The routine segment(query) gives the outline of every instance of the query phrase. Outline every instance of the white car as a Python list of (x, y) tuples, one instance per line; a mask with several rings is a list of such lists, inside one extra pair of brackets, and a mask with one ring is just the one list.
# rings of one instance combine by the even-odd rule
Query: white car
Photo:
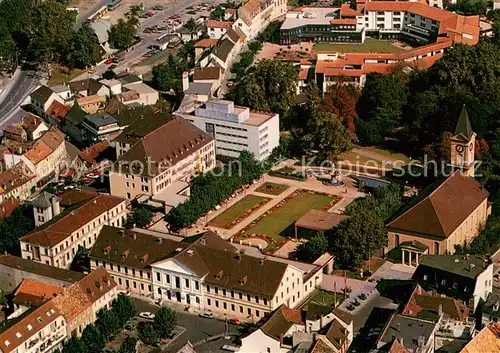
[(215, 315), (211, 312), (203, 312), (199, 314), (200, 317), (205, 318), (212, 319), (214, 316)]
[(150, 312), (141, 312), (140, 314), (139, 312), (139, 317), (146, 319), (153, 320), (155, 316), (156, 315)]

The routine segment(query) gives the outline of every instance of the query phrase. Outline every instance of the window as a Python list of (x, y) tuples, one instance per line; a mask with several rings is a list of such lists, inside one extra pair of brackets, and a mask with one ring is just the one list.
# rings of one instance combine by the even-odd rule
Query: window
[(265, 298), (263, 298), (264, 305), (267, 305), (267, 299)]
[(214, 288), (215, 294), (218, 294), (218, 288), (216, 287)]
[(132, 275), (135, 276), (135, 269), (132, 269)]
[(199, 290), (199, 282), (198, 281), (194, 281), (195, 285), (195, 289), (198, 290)]
[(210, 307), (211, 303), (211, 299), (209, 298), (207, 298), (207, 303)]
[(125, 267), (125, 274), (128, 274), (128, 267)]
[(161, 292), (161, 288), (158, 288), (158, 294), (161, 295), (162, 293)]
[(161, 282), (161, 275), (158, 271), (156, 274), (157, 276), (157, 281)]
[(239, 292), (239, 299), (242, 300), (243, 296), (241, 292)]
[(137, 288), (137, 285), (135, 281), (133, 281), (133, 288)]
[(457, 289), (458, 285), (456, 282), (454, 283), (453, 284), (453, 289)]
[(222, 291), (224, 296), (226, 296), (226, 289), (223, 289)]
[(442, 280), (441, 281), (441, 285), (444, 286), (446, 284), (446, 280), (444, 279)]
[(206, 287), (207, 292), (210, 292), (210, 287), (208, 284)]
[(251, 315), (251, 308), (248, 308), (247, 311), (248, 315)]
[(255, 300), (258, 305), (259, 302), (259, 297), (257, 296), (255, 296)]
[(223, 308), (226, 309), (227, 309), (227, 303), (225, 302), (223, 302)]
[(424, 281), (427, 281), (428, 277), (428, 275), (424, 275), (423, 278)]
[(247, 294), (247, 301), (251, 302), (249, 301), (251, 301), (251, 298), (250, 294)]
[(259, 310), (256, 310), (256, 316), (259, 317), (260, 317), (260, 313)]
[(217, 300), (215, 300), (215, 305), (218, 309), (219, 305), (219, 301)]
[(240, 313), (243, 313), (243, 306), (239, 306)]
[(176, 276), (175, 279), (175, 284), (176, 288), (181, 288), (180, 281), (180, 277)]
[(207, 134), (213, 137), (215, 137), (215, 127), (213, 123), (205, 123), (205, 130)]

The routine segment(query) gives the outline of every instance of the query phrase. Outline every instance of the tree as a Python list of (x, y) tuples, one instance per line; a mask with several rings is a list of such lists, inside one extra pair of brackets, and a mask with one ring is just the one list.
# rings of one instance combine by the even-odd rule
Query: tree
[(76, 18), (74, 12), (66, 10), (66, 6), (60, 3), (53, 1), (47, 1), (39, 4), (33, 9), (32, 16), (37, 21), (33, 21), (30, 27), (30, 38), (28, 48), (28, 57), (32, 60), (41, 63), (48, 63), (56, 61), (61, 61), (61, 59), (66, 59), (71, 40), (73, 39), (73, 28)]
[(177, 324), (177, 316), (175, 312), (168, 307), (163, 306), (159, 310), (155, 315), (153, 323), (153, 327), (158, 334), (159, 337), (164, 339), (169, 338), (172, 336), (173, 331)]
[(139, 25), (139, 21), (138, 17), (141, 11), (141, 6), (139, 5), (130, 5), (129, 10), (125, 15), (127, 22), (130, 26), (136, 27)]
[(451, 159), (451, 143), (452, 133), (448, 132), (444, 132), (442, 135), (440, 140), (436, 143), (428, 145), (424, 148), (424, 152), (428, 155), (428, 160), (433, 160), (437, 162), (444, 162), (448, 163)]
[(307, 92), (308, 99), (305, 108), (306, 124), (305, 133), (302, 137), (302, 145), (305, 152), (309, 152), (313, 150), (317, 151), (317, 156), (322, 160), (333, 160), (342, 152), (350, 148), (351, 144), (352, 134), (343, 126), (341, 118), (333, 115), (326, 110), (316, 85), (309, 85)]
[(136, 351), (137, 340), (135, 337), (129, 336), (122, 342), (122, 343), (118, 352), (119, 353), (135, 353)]
[(307, 261), (313, 261), (323, 254), (328, 250), (328, 241), (323, 232), (318, 232), (307, 242), (299, 244), (296, 249), (294, 255), (298, 260)]
[(84, 328), (82, 335), (82, 342), (86, 345), (88, 353), (98, 353), (102, 352), (102, 348), (104, 347), (106, 340), (99, 328), (92, 324), (91, 324)]
[(168, 92), (173, 91), (178, 94), (182, 92), (182, 74), (185, 68), (185, 66), (181, 64), (179, 60), (171, 54), (170, 54), (167, 60), (167, 63), (153, 67), (152, 74), (153, 74), (152, 85), (157, 89), (161, 91)]
[(139, 326), (138, 324), (139, 337), (141, 341), (148, 345), (153, 345), (157, 343), (159, 339), (158, 333), (157, 332), (153, 326), (153, 323), (149, 322), (140, 322)]
[(84, 342), (77, 338), (73, 337), (64, 343), (64, 345), (62, 351), (62, 353), (88, 353), (88, 348)]
[(199, 28), (199, 26), (195, 19), (191, 17), (183, 26), (191, 35), (191, 39), (194, 39), (194, 34), (196, 34), (198, 32)]
[(180, 60), (186, 63), (186, 65), (182, 65), (187, 69), (188, 68), (193, 68), (195, 64), (194, 60), (195, 58), (195, 53), (194, 42), (195, 41), (191, 40), (190, 41), (186, 41), (179, 49), (177, 56)]
[(240, 105), (247, 106), (253, 109), (263, 111), (269, 111), (279, 113), (281, 118), (284, 119), (289, 115), (295, 103), (296, 88), (298, 76), (295, 67), (290, 63), (272, 60), (263, 60), (248, 70), (248, 74), (235, 86), (235, 102)]
[(248, 48), (254, 55), (258, 53), (262, 48), (262, 43), (259, 41), (253, 41), (248, 44)]
[(148, 225), (150, 223), (153, 216), (152, 212), (147, 208), (143, 206), (139, 206), (133, 211), (131, 215), (132, 221), (138, 227), (144, 227)]
[(124, 326), (126, 322), (135, 316), (137, 311), (133, 303), (129, 297), (125, 295), (121, 294), (113, 301), (112, 306), (114, 312), (115, 312), (120, 326)]
[(335, 116), (342, 117), (349, 131), (353, 133), (355, 132), (355, 122), (358, 117), (356, 110), (356, 105), (358, 98), (359, 100), (360, 93), (358, 89), (351, 85), (344, 84), (340, 82), (329, 86), (324, 96), (323, 100), (327, 110)]
[(397, 126), (401, 118), (403, 108), (406, 103), (408, 94), (408, 88), (406, 84), (406, 74), (399, 72), (391, 75), (373, 74), (369, 74), (365, 85), (363, 89), (357, 105), (357, 112), (360, 119), (356, 119), (356, 131), (359, 138), (364, 142), (370, 144), (377, 144), (383, 142), (385, 136), (391, 133), (396, 125)]
[(222, 21), (224, 19), (225, 15), (225, 10), (222, 6), (218, 5), (210, 14), (210, 19)]
[(93, 29), (88, 24), (84, 24), (75, 34), (70, 45), (68, 60), (70, 65), (73, 67), (85, 68), (96, 64), (99, 58), (98, 51), (98, 45), (99, 45), (97, 37)]
[(100, 331), (107, 340), (110, 337), (120, 329), (120, 321), (117, 315), (115, 310), (111, 310), (101, 309), (97, 314), (98, 318), (96, 322), (96, 326), (98, 327)]
[(0, 253), (4, 253), (6, 251), (16, 249), (19, 247), (19, 238), (24, 235), (35, 229), (34, 219), (32, 206), (28, 205), (23, 205), (16, 208), (9, 217), (0, 222)]
[(119, 19), (117, 24), (112, 26), (109, 32), (109, 42), (113, 48), (119, 49), (123, 50), (129, 48), (135, 40), (135, 32), (136, 32), (134, 24), (126, 21), (122, 19)]

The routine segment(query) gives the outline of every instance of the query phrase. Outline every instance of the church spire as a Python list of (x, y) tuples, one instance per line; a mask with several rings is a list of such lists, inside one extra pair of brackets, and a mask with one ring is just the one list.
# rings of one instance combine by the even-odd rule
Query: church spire
[(457, 123), (455, 130), (455, 135), (461, 135), (468, 140), (470, 139), (473, 133), (473, 132), (465, 104), (464, 104)]

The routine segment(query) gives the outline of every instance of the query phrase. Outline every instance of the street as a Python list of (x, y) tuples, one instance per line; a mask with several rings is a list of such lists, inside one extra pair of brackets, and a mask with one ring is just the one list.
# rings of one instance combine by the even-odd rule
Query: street
[[(185, 328), (185, 332), (167, 347), (167, 352), (175, 352), (188, 342), (195, 343), (214, 335), (220, 334), (225, 332), (225, 322), (219, 320), (202, 318), (195, 314), (191, 314), (186, 312), (181, 312), (177, 311), (178, 325)], [(219, 351), (222, 346), (226, 344), (230, 344), (234, 345), (231, 340), (220, 339), (210, 342), (209, 342), (197, 347), (197, 352), (210, 352)], [(148, 302), (133, 297), (132, 299), (138, 311), (141, 312), (145, 311), (155, 313), (158, 311), (159, 307)], [(228, 324), (228, 332), (239, 332), (240, 327)]]
[(30, 71), (21, 71), (13, 80), (10, 84), (5, 93), (0, 99), (0, 127), (8, 124), (10, 119), (16, 115), (15, 113), (26, 98), (39, 84), (37, 77), (33, 76), (34, 73)]

